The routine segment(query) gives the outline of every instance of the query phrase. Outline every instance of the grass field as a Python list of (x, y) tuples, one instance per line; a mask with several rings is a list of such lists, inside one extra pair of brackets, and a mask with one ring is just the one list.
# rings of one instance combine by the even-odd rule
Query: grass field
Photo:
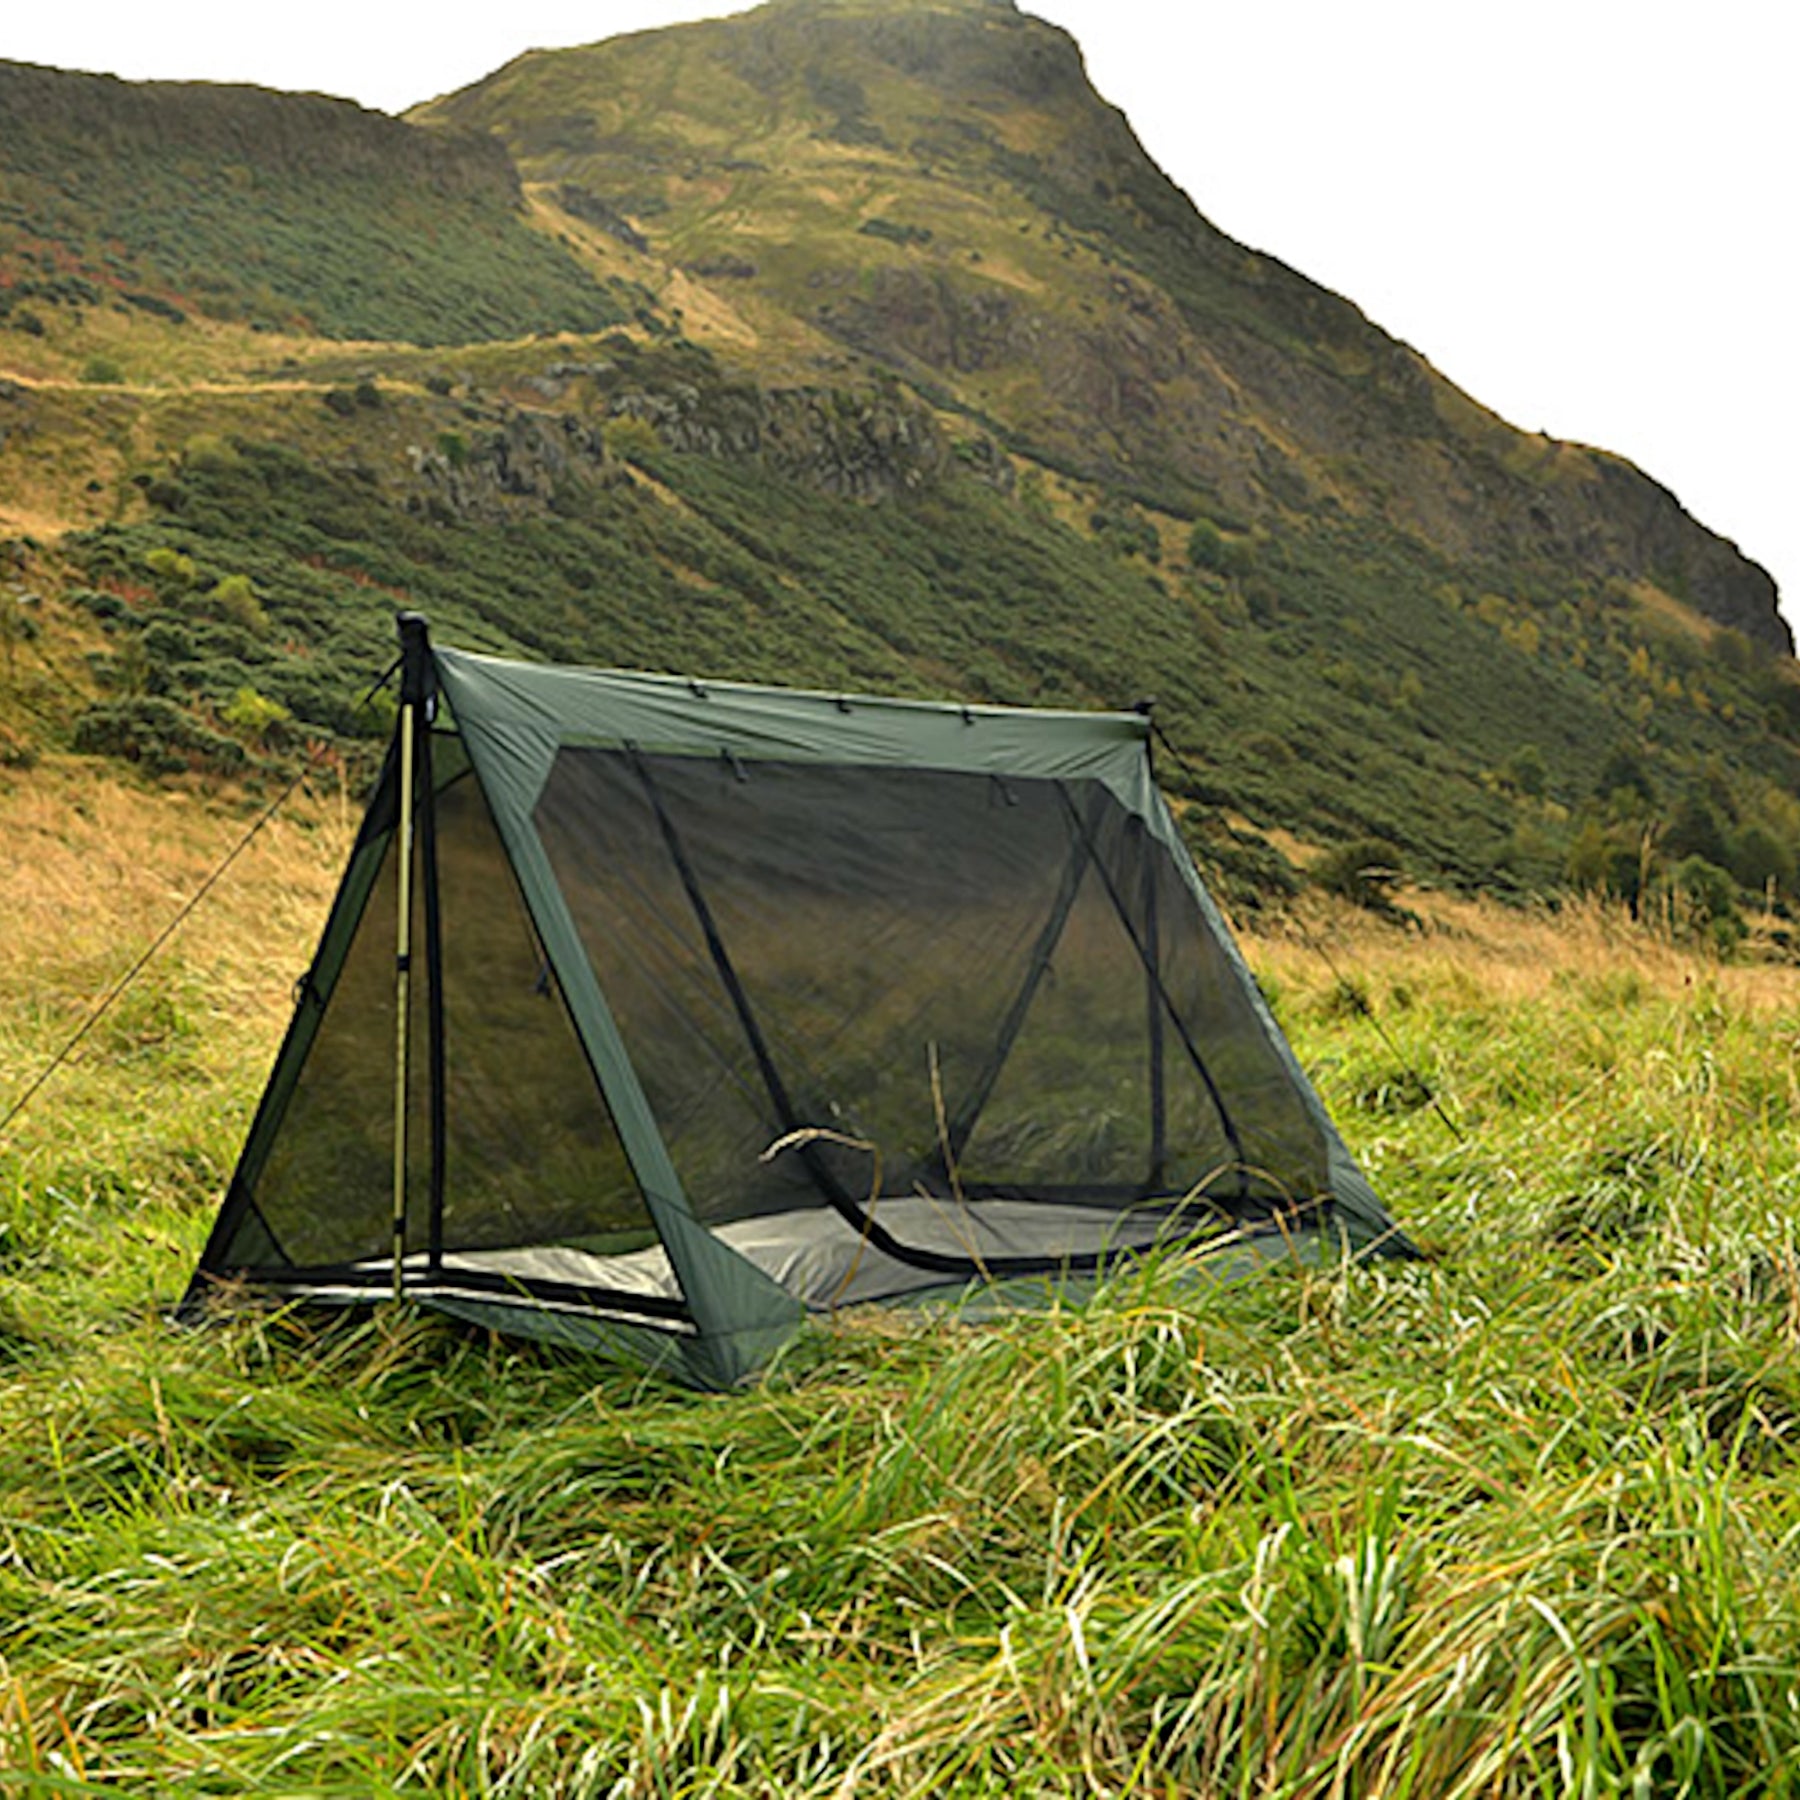
[[(882, 1314), (812, 1331), (749, 1393), (701, 1398), (569, 1355), (470, 1337), (402, 1311), (328, 1324), (276, 1317), (188, 1335), (162, 1322), (199, 1248), (348, 836), (329, 788), (274, 825), (0, 1146), (0, 1786), (7, 1794), (970, 1795), (1720, 1794), (1787, 1791), (1800, 1771), (1800, 1510), (1792, 1463), (1800, 1421), (1800, 1250), (1794, 1230), (1800, 971), (1706, 961), (1598, 907), (1551, 917), (1418, 898), (1419, 932), (1319, 910), (1246, 944), (1287, 1028), (1391, 1207), (1433, 1252), (1426, 1264), (1286, 1272), (1209, 1294), (1157, 1268), (1121, 1280), (1090, 1310), (964, 1327)], [(95, 782), (49, 765), (0, 787), (0, 1107), (4, 1107), (250, 822), (226, 803)]]

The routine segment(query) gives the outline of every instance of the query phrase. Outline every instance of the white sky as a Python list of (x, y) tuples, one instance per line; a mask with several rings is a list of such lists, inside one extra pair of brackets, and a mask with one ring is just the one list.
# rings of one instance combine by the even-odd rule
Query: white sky
[[(1792, 94), (1800, 9), (1784, 0), (1069, 0), (1023, 0), (1077, 36), (1099, 92), (1125, 110), (1149, 151), (1218, 227), (1345, 295), (1476, 397), (1520, 426), (1617, 450), (1674, 490), (1691, 512), (1787, 582), (1800, 623), (1800, 513), (1794, 503), (1800, 375), (1790, 297), (1797, 130)], [(452, 12), (321, 0), (298, 9), (206, 0), (96, 0), (64, 6), (9, 0), (0, 13), (0, 57), (149, 78), (225, 79), (339, 94), (391, 111), (475, 80), (527, 48), (567, 45), (741, 7), (701, 0), (525, 0)]]

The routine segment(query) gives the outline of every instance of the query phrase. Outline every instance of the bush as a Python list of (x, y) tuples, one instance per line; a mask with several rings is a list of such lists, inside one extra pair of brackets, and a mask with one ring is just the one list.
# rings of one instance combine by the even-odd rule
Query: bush
[(1663, 839), (1663, 850), (1672, 859), (1702, 859), (1708, 864), (1722, 867), (1728, 855), (1718, 816), (1706, 800), (1694, 794), (1684, 799), (1669, 824)]
[(621, 415), (608, 420), (603, 429), (603, 440), (608, 453), (627, 462), (637, 462), (662, 450), (661, 441), (653, 427), (647, 421), (632, 415)]
[(264, 745), (292, 716), (288, 708), (248, 685), (238, 689), (221, 714), (222, 720), (230, 729), (255, 744)]
[(123, 370), (115, 360), (106, 356), (96, 355), (89, 358), (83, 365), (81, 376), (83, 382), (96, 385), (117, 385), (124, 381)]
[(221, 619), (250, 631), (259, 631), (267, 627), (267, 616), (255, 593), (253, 584), (248, 576), (234, 573), (221, 578), (210, 591), (207, 598), (213, 610)]
[(131, 616), (130, 609), (118, 595), (100, 590), (83, 587), (72, 590), (67, 597), (68, 601), (104, 623), (121, 621)]
[(1700, 856), (1689, 856), (1676, 866), (1669, 879), (1672, 921), (1679, 930), (1708, 940), (1722, 953), (1727, 952), (1743, 938), (1746, 928), (1737, 907), (1737, 887), (1728, 871)]
[(864, 220), (858, 227), (859, 234), (879, 238), (904, 247), (930, 244), (934, 235), (931, 229), (910, 224), (895, 223), (881, 216)]
[(1196, 569), (1226, 575), (1241, 575), (1247, 573), (1254, 564), (1254, 550), (1248, 541), (1228, 539), (1211, 520), (1199, 519), (1192, 528), (1187, 541), (1187, 554), (1190, 565)]
[(1311, 871), (1314, 886), (1376, 912), (1393, 910), (1392, 890), (1405, 873), (1402, 853), (1397, 846), (1387, 839), (1372, 836), (1344, 845), (1324, 857)]
[(1727, 868), (1744, 890), (1761, 895), (1772, 882), (1779, 891), (1793, 891), (1797, 864), (1792, 850), (1765, 827), (1752, 823), (1733, 835), (1728, 844)]
[(238, 741), (203, 727), (175, 702), (161, 697), (134, 697), (93, 706), (77, 721), (73, 747), (80, 753), (116, 756), (160, 775), (204, 768), (227, 774), (241, 770), (246, 760), (244, 748)]

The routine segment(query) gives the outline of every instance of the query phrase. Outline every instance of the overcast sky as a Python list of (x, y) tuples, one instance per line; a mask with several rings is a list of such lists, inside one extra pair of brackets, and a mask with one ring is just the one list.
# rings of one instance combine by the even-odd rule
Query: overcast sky
[[(1800, 10), (1786, 0), (1281, 0), (1029, 0), (1025, 7), (1067, 27), (1083, 45), (1095, 86), (1128, 114), (1146, 147), (1218, 227), (1347, 296), (1468, 391), (1518, 425), (1618, 451), (1674, 490), (1690, 511), (1786, 582), (1786, 612), (1800, 624), (1800, 520), (1791, 421), (1800, 405), (1800, 361), (1788, 285), (1799, 161), (1792, 87)], [(527, 48), (567, 45), (742, 7), (696, 0), (526, 0), (453, 12), (318, 0), (298, 9), (196, 0), (96, 0), (60, 7), (13, 0), (0, 15), (0, 57), (125, 75), (230, 80), (340, 94), (391, 112), (471, 82)]]

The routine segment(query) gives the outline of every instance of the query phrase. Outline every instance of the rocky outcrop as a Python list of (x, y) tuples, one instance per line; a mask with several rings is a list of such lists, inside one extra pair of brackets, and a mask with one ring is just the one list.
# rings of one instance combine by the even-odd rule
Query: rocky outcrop
[[(609, 422), (633, 419), (648, 427), (664, 447), (680, 453), (756, 459), (771, 471), (836, 497), (867, 502), (886, 501), (921, 488), (943, 469), (950, 451), (932, 416), (915, 403), (877, 393), (804, 388), (773, 389), (723, 388), (708, 392), (687, 382), (617, 392), (599, 420), (573, 412), (511, 406), (471, 431), (444, 432), (433, 446), (414, 445), (409, 453), (412, 510), (433, 517), (493, 521), (527, 506), (549, 506), (565, 483), (619, 479), (621, 454), (607, 442)], [(1009, 461), (989, 443), (970, 465), (998, 486), (1013, 479)]]

